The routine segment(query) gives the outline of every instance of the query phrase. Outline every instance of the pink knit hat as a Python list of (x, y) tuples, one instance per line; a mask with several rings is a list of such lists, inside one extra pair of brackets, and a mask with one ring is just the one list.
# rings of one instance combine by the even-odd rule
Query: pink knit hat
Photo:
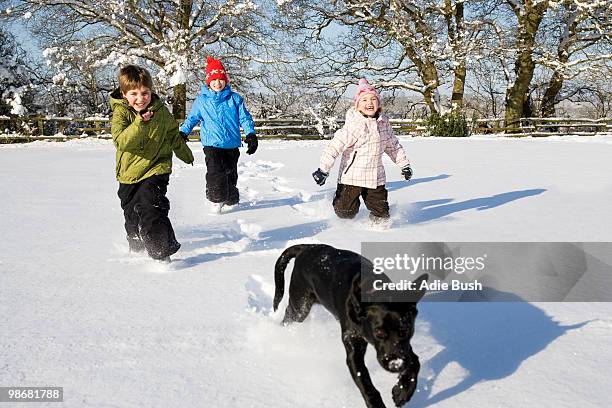
[(379, 94), (374, 87), (371, 86), (365, 78), (361, 78), (359, 82), (358, 88), (354, 97), (354, 105), (356, 109), (360, 98), (364, 95), (369, 94), (373, 94), (378, 100), (379, 104), (381, 104), (381, 98)]

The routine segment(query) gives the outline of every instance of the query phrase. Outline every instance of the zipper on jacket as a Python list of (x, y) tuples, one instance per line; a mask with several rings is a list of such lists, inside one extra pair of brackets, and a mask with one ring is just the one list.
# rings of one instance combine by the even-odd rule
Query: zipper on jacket
[[(140, 149), (143, 150), (144, 150), (145, 144), (145, 139), (144, 135), (141, 139), (140, 144)], [(142, 122), (146, 125), (148, 123), (146, 122)], [(148, 127), (147, 128), (148, 130)]]
[(345, 170), (343, 174), (346, 174), (354, 162), (356, 158), (357, 151), (354, 151), (352, 160), (351, 161)]

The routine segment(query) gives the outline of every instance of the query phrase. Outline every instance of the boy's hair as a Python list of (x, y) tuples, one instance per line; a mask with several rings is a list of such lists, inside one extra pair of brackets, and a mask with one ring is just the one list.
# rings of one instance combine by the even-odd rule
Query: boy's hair
[(143, 86), (152, 89), (153, 85), (152, 79), (150, 73), (144, 68), (134, 65), (128, 65), (121, 68), (119, 72), (119, 85), (122, 93), (126, 93), (129, 91)]

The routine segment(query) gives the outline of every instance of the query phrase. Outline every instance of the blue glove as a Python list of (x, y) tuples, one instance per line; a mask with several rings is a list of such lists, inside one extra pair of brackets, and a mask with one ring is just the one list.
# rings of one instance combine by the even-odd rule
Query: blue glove
[(412, 170), (410, 166), (411, 165), (408, 165), (401, 169), (401, 171), (402, 175), (404, 176), (406, 180), (410, 180), (413, 174)]
[(329, 174), (324, 172), (319, 168), (314, 172), (313, 171), (312, 175), (316, 183), (320, 186), (324, 185)]
[(252, 133), (251, 133), (246, 136), (245, 141), (246, 142), (248, 147), (246, 153), (250, 155), (251, 154), (255, 153), (258, 147), (258, 141), (256, 135)]

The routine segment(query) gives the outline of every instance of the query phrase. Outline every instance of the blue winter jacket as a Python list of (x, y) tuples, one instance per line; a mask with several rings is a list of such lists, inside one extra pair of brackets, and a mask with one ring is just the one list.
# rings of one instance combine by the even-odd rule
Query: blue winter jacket
[(188, 135), (199, 122), (201, 124), (200, 135), (202, 145), (229, 149), (241, 146), (240, 128), (241, 126), (245, 134), (255, 133), (253, 120), (245, 105), (242, 97), (231, 90), (229, 85), (219, 92), (214, 92), (204, 85), (201, 93), (195, 100), (190, 113), (184, 122), (180, 127), (180, 131)]

